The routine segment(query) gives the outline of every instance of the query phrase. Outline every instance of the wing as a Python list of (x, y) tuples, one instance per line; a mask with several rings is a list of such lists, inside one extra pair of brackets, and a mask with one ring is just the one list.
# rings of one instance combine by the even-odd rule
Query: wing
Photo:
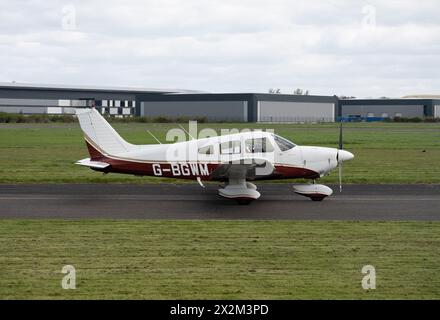
[(275, 169), (273, 163), (268, 160), (263, 158), (251, 157), (245, 158), (237, 158), (227, 162), (222, 163), (217, 169), (213, 171), (211, 175), (213, 179), (241, 179), (252, 180), (258, 177), (262, 177), (267, 176), (272, 174)]

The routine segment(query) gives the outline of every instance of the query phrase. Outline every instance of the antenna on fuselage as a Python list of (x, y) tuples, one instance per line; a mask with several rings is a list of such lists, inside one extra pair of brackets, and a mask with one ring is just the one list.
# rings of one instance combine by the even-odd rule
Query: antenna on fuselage
[(188, 133), (188, 135), (191, 139), (195, 140), (195, 139), (183, 126), (179, 124), (179, 126), (187, 135)]
[(160, 144), (162, 144), (158, 138), (151, 132), (149, 130), (145, 130)]

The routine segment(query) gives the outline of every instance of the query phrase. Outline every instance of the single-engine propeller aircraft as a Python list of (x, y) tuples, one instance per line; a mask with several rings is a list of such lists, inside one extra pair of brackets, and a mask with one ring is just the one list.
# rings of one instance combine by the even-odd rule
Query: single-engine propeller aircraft
[(117, 133), (95, 108), (89, 109), (77, 109), (77, 116), (86, 141), (90, 157), (76, 163), (104, 173), (117, 173), (197, 180), (203, 188), (203, 181), (223, 181), (225, 186), (217, 190), (220, 196), (235, 200), (240, 204), (247, 204), (260, 197), (256, 185), (251, 182), (255, 180), (286, 179), (300, 178), (313, 180), (312, 184), (299, 184), (293, 186), (294, 192), (319, 202), (334, 192), (329, 187), (319, 184), (315, 184), (315, 180), (326, 175), (339, 165), (340, 192), (342, 188), (342, 162), (353, 159), (354, 155), (343, 149), (342, 122), (339, 137), (339, 148), (299, 146), (286, 139), (272, 133), (261, 131), (252, 131), (167, 144), (141, 145), (134, 145), (127, 142)]

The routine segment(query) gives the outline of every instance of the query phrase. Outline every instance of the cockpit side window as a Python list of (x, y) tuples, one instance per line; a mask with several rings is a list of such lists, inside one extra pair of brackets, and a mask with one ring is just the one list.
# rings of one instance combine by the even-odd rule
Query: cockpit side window
[(210, 146), (206, 146), (199, 149), (198, 152), (200, 154), (206, 155), (210, 155), (214, 154), (214, 146), (212, 145), (208, 145)]
[(268, 139), (264, 137), (265, 138), (261, 138), (247, 139), (245, 142), (245, 149), (247, 153), (262, 153), (273, 152), (274, 150), (273, 146), (272, 145)]
[(276, 143), (280, 149), (282, 151), (286, 151), (291, 149), (295, 147), (296, 145), (288, 140), (276, 135), (273, 135), (273, 137)]
[(241, 154), (240, 141), (226, 141), (228, 142), (221, 143), (220, 146), (221, 154)]

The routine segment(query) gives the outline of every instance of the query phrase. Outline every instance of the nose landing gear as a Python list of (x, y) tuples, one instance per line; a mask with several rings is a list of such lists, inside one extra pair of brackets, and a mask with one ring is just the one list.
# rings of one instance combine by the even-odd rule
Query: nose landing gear
[(333, 193), (332, 189), (324, 185), (318, 184), (304, 184), (300, 185), (295, 185), (293, 186), (294, 192), (298, 194), (309, 198), (313, 201), (321, 201), (325, 198), (329, 196)]

